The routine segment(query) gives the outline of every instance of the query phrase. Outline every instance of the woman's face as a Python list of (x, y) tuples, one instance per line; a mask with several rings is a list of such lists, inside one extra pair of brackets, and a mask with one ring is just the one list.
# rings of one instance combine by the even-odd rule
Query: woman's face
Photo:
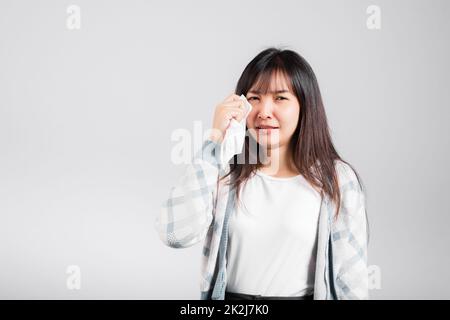
[(272, 76), (268, 92), (264, 94), (255, 91), (253, 86), (248, 92), (246, 97), (253, 107), (247, 118), (247, 127), (251, 135), (259, 144), (268, 148), (287, 146), (297, 126), (300, 109), (300, 105), (297, 98), (290, 88), (286, 79), (283, 75), (279, 74)]

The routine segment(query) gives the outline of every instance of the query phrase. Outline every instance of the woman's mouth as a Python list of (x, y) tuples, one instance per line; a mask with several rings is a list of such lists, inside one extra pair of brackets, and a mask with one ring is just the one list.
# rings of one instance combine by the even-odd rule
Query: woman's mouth
[(279, 129), (279, 127), (267, 126), (256, 126), (256, 130), (257, 129), (259, 133), (265, 134), (266, 133), (270, 133), (274, 131)]
[(267, 129), (265, 130), (279, 129), (279, 127), (271, 126), (256, 126), (256, 129), (261, 130)]

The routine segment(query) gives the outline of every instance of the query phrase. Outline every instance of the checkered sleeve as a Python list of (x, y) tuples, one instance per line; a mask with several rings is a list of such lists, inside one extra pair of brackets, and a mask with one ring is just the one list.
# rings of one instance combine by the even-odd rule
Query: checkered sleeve
[(203, 143), (201, 148), (192, 159), (191, 163), (187, 164), (185, 171), (174, 186), (170, 190), (169, 197), (162, 203), (159, 215), (156, 216), (155, 222), (155, 226), (161, 240), (168, 246), (175, 248), (184, 248), (189, 247), (203, 240), (213, 219), (214, 204), (217, 192), (217, 186), (220, 167), (217, 154), (219, 144), (207, 138)]
[(354, 172), (347, 164), (341, 167), (342, 174), (340, 180), (343, 180), (340, 184), (341, 198), (339, 215), (332, 228), (333, 256), (333, 271), (335, 278), (335, 291), (338, 300), (365, 300), (369, 299), (368, 284), (367, 250), (368, 244), (368, 223), (365, 202), (365, 196), (358, 181)]

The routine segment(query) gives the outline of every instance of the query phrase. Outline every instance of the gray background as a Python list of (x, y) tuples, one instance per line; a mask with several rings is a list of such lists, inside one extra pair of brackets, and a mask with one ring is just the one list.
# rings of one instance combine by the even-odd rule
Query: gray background
[[(310, 62), (318, 78), (335, 144), (342, 156), (355, 166), (365, 182), (371, 229), (369, 264), (380, 266), (382, 274), (381, 290), (370, 290), (373, 299), (450, 298), (449, 257), (447, 245), (450, 241), (448, 195), (449, 131), (450, 1), (419, 1), (173, 1), (0, 1), (0, 298), (61, 299), (199, 299), (201, 244), (183, 250), (164, 247), (152, 224), (161, 204), (185, 166), (171, 163), (171, 133), (178, 128), (193, 130), (193, 121), (202, 121), (205, 129), (211, 125), (214, 107), (232, 92), (245, 65), (258, 53), (269, 46), (280, 46), (298, 51)], [(72, 3), (81, 7), (81, 30), (66, 29), (67, 8)], [(381, 30), (368, 30), (366, 9), (371, 3), (381, 7)], [(67, 290), (67, 265), (78, 265), (81, 269), (81, 290)]]

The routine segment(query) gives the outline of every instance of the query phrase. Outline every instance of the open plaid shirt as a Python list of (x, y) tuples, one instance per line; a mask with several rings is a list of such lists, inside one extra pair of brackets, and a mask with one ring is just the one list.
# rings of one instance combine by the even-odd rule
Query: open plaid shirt
[[(220, 164), (220, 144), (207, 138), (176, 184), (171, 188), (169, 198), (162, 204), (160, 213), (156, 216), (155, 226), (161, 240), (168, 246), (175, 248), (187, 248), (204, 240), (201, 268), (200, 299), (224, 300), (226, 285), (226, 254), (228, 235), (228, 220), (234, 209), (235, 190), (229, 185), (231, 175), (219, 182), (219, 178), (226, 174), (230, 168), (229, 164)], [(337, 169), (341, 196), (339, 217), (336, 221), (333, 217), (336, 207), (327, 195), (323, 197), (320, 208), (314, 290), (314, 300), (369, 299), (367, 261), (368, 227), (364, 193), (360, 187), (354, 172), (347, 164), (338, 160), (335, 164)]]

